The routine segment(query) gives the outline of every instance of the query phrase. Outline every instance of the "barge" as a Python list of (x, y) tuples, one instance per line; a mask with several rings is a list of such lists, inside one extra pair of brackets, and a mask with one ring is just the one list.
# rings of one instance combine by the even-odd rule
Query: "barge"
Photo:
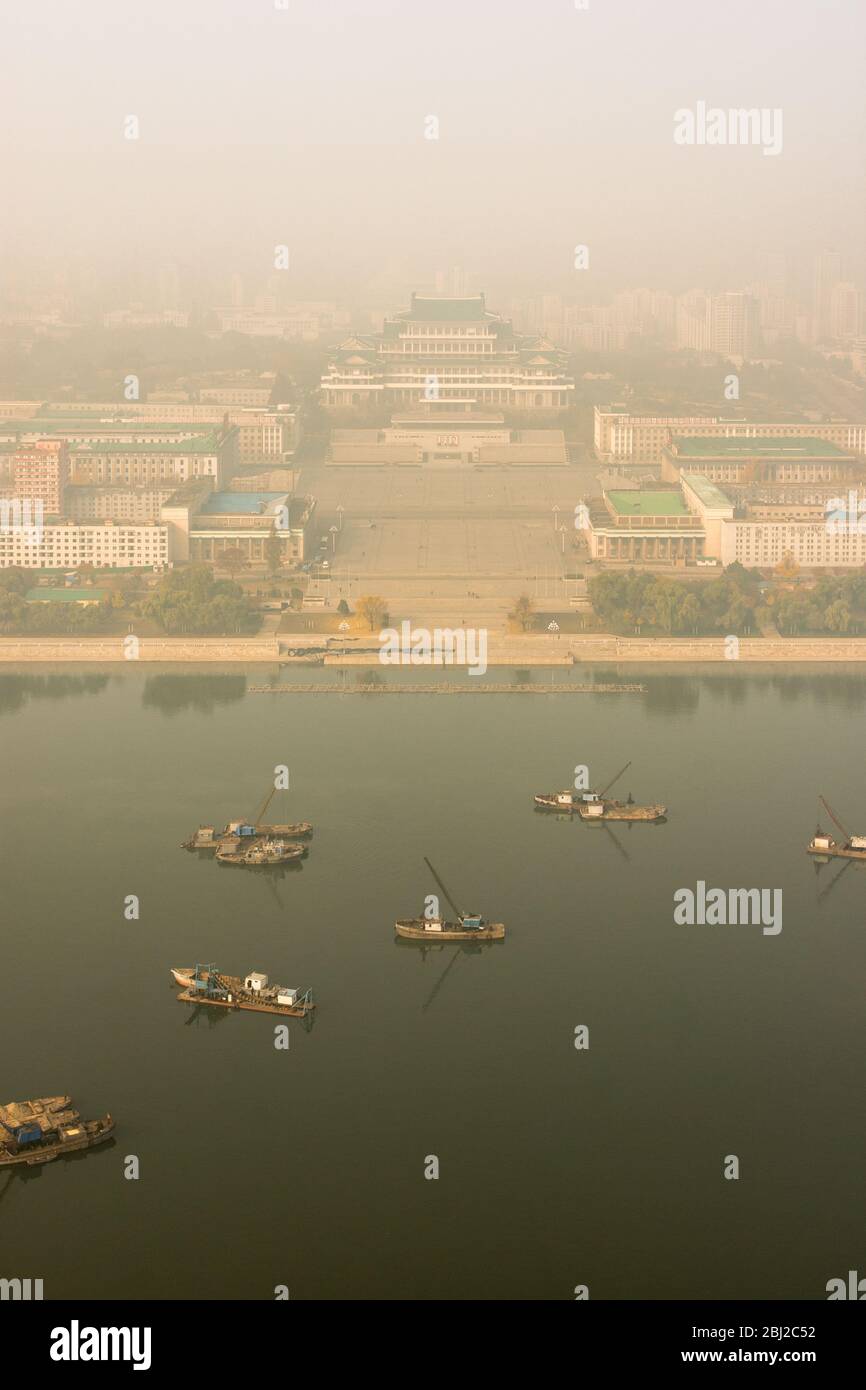
[(0, 1166), (24, 1165), (33, 1166), (44, 1164), (69, 1154), (98, 1146), (112, 1138), (114, 1121), (110, 1114), (95, 1120), (83, 1121), (78, 1110), (73, 1107), (69, 1095), (0, 1104)]
[(269, 790), (256, 815), (249, 821), (241, 819), (229, 821), (220, 832), (215, 825), (200, 825), (196, 831), (182, 843), (181, 847), (190, 851), (215, 850), (218, 856), (221, 849), (232, 850), (241, 846), (247, 848), (257, 842), (270, 839), (295, 840), (311, 838), (314, 825), (305, 821), (294, 823), (267, 823), (264, 818), (277, 789), (274, 784)]
[(212, 825), (200, 825), (193, 835), (183, 842), (181, 847), (189, 851), (202, 850), (217, 850), (224, 845), (232, 847), (242, 840), (249, 843), (261, 838), (274, 837), (290, 840), (307, 839), (313, 835), (313, 826), (310, 822), (287, 823), (262, 823), (255, 825), (242, 821), (231, 821), (221, 831)]
[(187, 967), (171, 967), (171, 975), (181, 990), (178, 996), (179, 1001), (228, 1009), (252, 1011), (280, 1016), (304, 1018), (316, 1008), (311, 989), (301, 991), (292, 987), (270, 984), (267, 975), (252, 971), (243, 979), (219, 972), (215, 964), (211, 963)]

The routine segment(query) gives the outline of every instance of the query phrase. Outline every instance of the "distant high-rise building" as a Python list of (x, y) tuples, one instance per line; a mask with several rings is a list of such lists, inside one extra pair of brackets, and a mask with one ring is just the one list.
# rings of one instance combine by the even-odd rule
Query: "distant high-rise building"
[(836, 340), (851, 342), (861, 333), (862, 320), (863, 294), (854, 283), (840, 282), (834, 286), (830, 296), (830, 335)]
[(817, 256), (815, 264), (814, 291), (813, 303), (816, 338), (832, 337), (832, 307), (833, 291), (842, 278), (842, 260), (839, 252), (828, 250), (822, 252)]
[(757, 345), (757, 301), (751, 296), (741, 292), (728, 292), (712, 297), (709, 302), (709, 350), (724, 357), (744, 359), (753, 354)]
[(707, 295), (695, 290), (678, 298), (676, 305), (676, 348), (706, 352), (709, 348), (709, 303)]
[(48, 515), (62, 515), (64, 494), (69, 476), (69, 460), (66, 440), (48, 439), (39, 439), (15, 452), (13, 463), (14, 495), (17, 500), (40, 501)]

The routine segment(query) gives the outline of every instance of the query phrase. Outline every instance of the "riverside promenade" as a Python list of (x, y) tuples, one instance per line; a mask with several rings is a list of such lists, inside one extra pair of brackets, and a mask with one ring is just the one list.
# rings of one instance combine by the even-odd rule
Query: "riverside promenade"
[[(524, 667), (582, 664), (836, 664), (866, 662), (866, 638), (768, 637), (744, 638), (735, 643), (729, 638), (629, 638), (612, 635), (534, 634), (508, 636), (490, 633), (486, 665)], [(201, 663), (273, 664), (281, 659), (296, 664), (285, 656), (293, 639), (271, 633), (252, 637), (209, 637), (139, 638), (136, 645), (121, 637), (0, 637), (0, 668), (5, 664), (56, 663), (107, 665), (138, 661), (150, 664)], [(321, 659), (329, 666), (376, 666), (377, 651), (340, 651), (337, 639), (305, 634), (304, 645), (321, 649)], [(376, 635), (370, 634), (369, 647), (375, 647)]]

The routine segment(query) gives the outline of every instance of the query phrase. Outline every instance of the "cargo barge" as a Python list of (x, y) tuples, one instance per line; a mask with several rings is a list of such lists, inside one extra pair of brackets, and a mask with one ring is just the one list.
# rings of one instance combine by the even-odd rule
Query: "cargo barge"
[(294, 823), (267, 823), (264, 818), (277, 789), (274, 784), (269, 789), (256, 815), (249, 821), (241, 819), (229, 821), (221, 832), (213, 825), (199, 825), (198, 829), (180, 845), (188, 851), (216, 851), (218, 856), (221, 850), (229, 852), (242, 848), (247, 849), (257, 843), (269, 840), (298, 840), (310, 838), (313, 833), (313, 825), (305, 821)]
[(73, 1107), (69, 1095), (0, 1104), (0, 1166), (22, 1165), (33, 1166), (44, 1164), (61, 1157), (97, 1146), (109, 1140), (113, 1134), (114, 1122), (110, 1113), (97, 1120), (82, 1121), (79, 1111)]
[(311, 988), (303, 991), (291, 987), (269, 984), (268, 976), (259, 972), (250, 972), (244, 979), (220, 973), (214, 963), (185, 967), (171, 968), (172, 978), (182, 988), (177, 998), (183, 1002), (207, 1005), (227, 1009), (252, 1011), (280, 1016), (304, 1018), (315, 1009)]
[(310, 822), (288, 823), (262, 823), (255, 825), (242, 821), (231, 821), (221, 831), (212, 825), (200, 825), (193, 835), (183, 842), (181, 847), (190, 851), (198, 850), (217, 851), (223, 846), (230, 848), (242, 841), (249, 844), (264, 838), (278, 838), (286, 840), (309, 839), (313, 833), (313, 826)]

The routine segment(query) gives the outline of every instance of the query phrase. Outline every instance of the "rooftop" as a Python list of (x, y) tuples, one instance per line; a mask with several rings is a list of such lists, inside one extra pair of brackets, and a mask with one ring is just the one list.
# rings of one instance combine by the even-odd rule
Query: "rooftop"
[(68, 588), (38, 587), (26, 591), (25, 598), (27, 602), (41, 601), (67, 603), (96, 602), (104, 600), (106, 593), (105, 589), (93, 588)]
[(275, 512), (278, 506), (287, 504), (288, 498), (286, 492), (216, 492), (211, 495), (200, 511), (201, 515), (229, 514), (246, 515), (261, 515)]
[(423, 322), (436, 321), (446, 322), (455, 320), (477, 322), (488, 318), (484, 295), (456, 298), (430, 297), (413, 294), (409, 310), (398, 313), (397, 318)]
[(831, 442), (810, 437), (798, 438), (737, 437), (675, 436), (673, 442), (677, 456), (686, 458), (700, 457), (738, 458), (761, 457), (773, 459), (805, 459), (819, 457), (843, 459), (848, 457), (847, 453)]
[(688, 485), (696, 495), (704, 506), (714, 509), (721, 509), (732, 510), (733, 504), (721, 489), (703, 475), (692, 473), (682, 473), (682, 481)]
[(149, 453), (174, 455), (197, 454), (215, 454), (219, 447), (217, 437), (213, 432), (168, 442), (154, 441), (137, 441), (78, 443), (71, 452), (73, 457), (100, 454), (128, 453), (133, 454)]
[(647, 517), (660, 516), (688, 516), (688, 510), (685, 506), (678, 490), (654, 490), (634, 489), (621, 491), (608, 491), (604, 495), (618, 515), (625, 516), (631, 515)]

